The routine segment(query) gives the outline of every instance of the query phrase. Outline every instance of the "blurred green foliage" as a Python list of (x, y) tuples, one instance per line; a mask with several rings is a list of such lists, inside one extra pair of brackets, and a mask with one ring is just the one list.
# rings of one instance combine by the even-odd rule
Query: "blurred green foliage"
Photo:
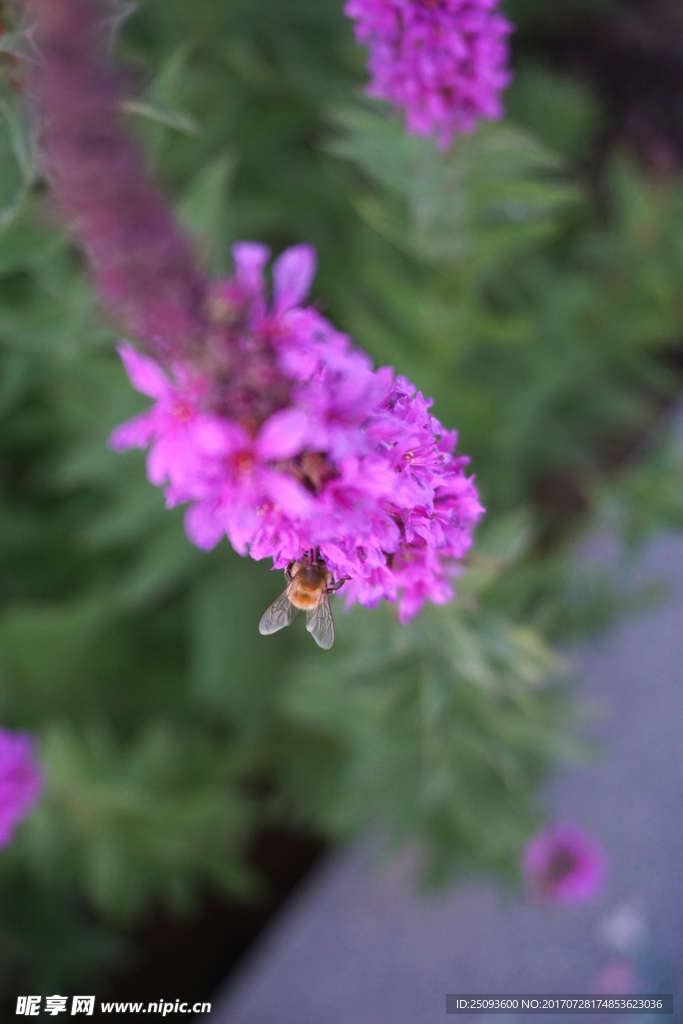
[(377, 820), (392, 842), (417, 841), (431, 881), (463, 868), (494, 869), (514, 877), (518, 848), (537, 820), (535, 792), (549, 766), (578, 754), (555, 679), (565, 668), (547, 644), (607, 618), (615, 606), (602, 581), (576, 561), (574, 543), (602, 507), (611, 508), (631, 541), (683, 520), (680, 458), (665, 441), (644, 454), (634, 469), (615, 469), (680, 387), (680, 377), (660, 353), (679, 342), (683, 323), (683, 184), (648, 181), (623, 154), (613, 154), (602, 175), (599, 201), (585, 179), (582, 162), (603, 115), (587, 88), (531, 62), (522, 65), (509, 97), (510, 117), (438, 154), (430, 142), (406, 138), (396, 117), (362, 99), (363, 58), (335, 0), (145, 0), (123, 29), (118, 51), (139, 70), (140, 95), (126, 107), (130, 120), (208, 269), (226, 270), (232, 241), (257, 237), (278, 249), (307, 239), (317, 246), (321, 263), (314, 297), (362, 346), (418, 383), (445, 424), (458, 427), (489, 511), (455, 602), (400, 628), (388, 608), (337, 615), (338, 641), (331, 653), (318, 651), (297, 628), (263, 639), (256, 624), (283, 582), (222, 545), (208, 556), (188, 544), (179, 511), (165, 511), (161, 494), (147, 483), (142, 454), (112, 454), (105, 445), (110, 429), (145, 405), (131, 390), (114, 353), (115, 332), (99, 309), (79, 254), (53, 215), (35, 168), (35, 125), (6, 85), (0, 111), (0, 721), (38, 733), (49, 779), (45, 801), (0, 858), (0, 962), (7, 977), (28, 977), (34, 988), (69, 985), (117, 950), (106, 924), (132, 923), (154, 897), (183, 908), (203, 881), (249, 896), (255, 884), (243, 861), (247, 836), (265, 823), (286, 821), (342, 838)]

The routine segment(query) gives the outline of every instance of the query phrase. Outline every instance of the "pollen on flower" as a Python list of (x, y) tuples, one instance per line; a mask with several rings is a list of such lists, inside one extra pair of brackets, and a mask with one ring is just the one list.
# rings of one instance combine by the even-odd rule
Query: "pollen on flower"
[(271, 502), (264, 502), (260, 507), (257, 512), (257, 516), (261, 517), (266, 515), (270, 512), (277, 512), (281, 511), (280, 507), (276, 504)]
[[(451, 578), (472, 542), (473, 529), (483, 512), (472, 478), (465, 475), (467, 459), (453, 454), (457, 437), (431, 416), (430, 404), (412, 384), (388, 368), (374, 369), (370, 360), (312, 307), (303, 305), (315, 268), (315, 252), (304, 244), (285, 251), (272, 266), (273, 298), (268, 302), (264, 274), (268, 251), (256, 243), (241, 243), (234, 248), (235, 275), (216, 288), (244, 309), (243, 317), (214, 337), (209, 360), (173, 366), (173, 380), (152, 360), (125, 344), (119, 348), (132, 384), (155, 399), (152, 409), (114, 431), (110, 442), (114, 448), (149, 447), (148, 470), (151, 481), (166, 488), (167, 503), (187, 502), (186, 529), (192, 541), (207, 551), (226, 535), (237, 552), (258, 559), (270, 557), (278, 569), (316, 549), (335, 579), (346, 579), (346, 602), (373, 606), (383, 599), (398, 602), (401, 622), (416, 614), (426, 599), (441, 603), (452, 598)], [(192, 412), (189, 418), (177, 414), (184, 407)]]

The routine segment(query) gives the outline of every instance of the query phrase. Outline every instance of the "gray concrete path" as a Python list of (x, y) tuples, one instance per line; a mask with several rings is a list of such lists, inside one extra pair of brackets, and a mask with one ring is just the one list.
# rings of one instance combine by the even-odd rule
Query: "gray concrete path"
[[(410, 863), (398, 861), (379, 872), (374, 864), (371, 838), (331, 858), (281, 915), (248, 963), (231, 983), (210, 1018), (223, 1024), (437, 1024), (450, 1020), (482, 1024), (482, 1018), (446, 1017), (446, 992), (595, 992), (598, 972), (616, 956), (605, 935), (605, 921), (621, 913), (623, 934), (635, 912), (646, 919), (653, 947), (672, 963), (675, 977), (683, 977), (683, 537), (663, 536), (651, 544), (635, 567), (634, 582), (666, 579), (672, 588), (668, 601), (626, 622), (598, 642), (575, 652), (580, 699), (591, 701), (598, 713), (591, 733), (600, 738), (603, 754), (597, 762), (564, 771), (549, 786), (548, 803), (554, 818), (574, 820), (601, 841), (611, 861), (606, 892), (593, 905), (548, 911), (512, 898), (490, 881), (469, 881), (425, 899), (414, 893)], [(509, 1017), (490, 1017), (489, 1022), (509, 1022)], [(606, 554), (598, 543), (592, 557)]]

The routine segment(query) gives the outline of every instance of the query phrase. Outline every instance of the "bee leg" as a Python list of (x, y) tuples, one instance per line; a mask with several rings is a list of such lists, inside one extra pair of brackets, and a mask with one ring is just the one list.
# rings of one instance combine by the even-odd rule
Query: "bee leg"
[(340, 589), (346, 581), (347, 581), (351, 578), (344, 577), (336, 582), (328, 589), (328, 593), (333, 593)]
[(285, 575), (288, 583), (291, 583), (293, 579), (292, 566), (294, 565), (294, 561), (291, 561), (288, 565), (285, 570)]

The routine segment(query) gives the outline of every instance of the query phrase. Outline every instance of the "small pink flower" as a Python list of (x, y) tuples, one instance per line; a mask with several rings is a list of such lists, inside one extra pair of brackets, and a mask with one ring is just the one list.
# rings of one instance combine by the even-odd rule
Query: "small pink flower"
[(20, 821), (29, 815), (42, 792), (43, 784), (42, 773), (35, 759), (33, 738), (27, 734), (18, 732), (14, 733), (0, 726), (0, 846), (6, 846), (11, 842), (15, 830)]
[(533, 893), (542, 900), (564, 905), (588, 901), (597, 895), (603, 884), (606, 866), (605, 856), (596, 843), (579, 828), (568, 824), (559, 824), (537, 833), (528, 843), (524, 853), (522, 865), (525, 877)]
[(109, 445), (113, 450), (121, 451), (133, 448), (150, 448), (147, 465), (149, 480), (158, 487), (170, 482), (175, 489), (182, 488), (187, 478), (196, 476), (198, 469), (198, 458), (209, 453), (220, 441), (222, 422), (220, 418), (204, 411), (200, 407), (202, 387), (200, 380), (190, 381), (179, 367), (177, 371), (178, 381), (172, 381), (154, 359), (138, 352), (126, 341), (117, 347), (132, 386), (138, 391), (156, 400), (152, 408), (116, 428), (109, 437)]
[(254, 439), (241, 425), (227, 422), (223, 425), (223, 442), (213, 453), (212, 465), (206, 464), (204, 481), (199, 480), (196, 489), (187, 496), (200, 499), (189, 511), (186, 520), (187, 535), (201, 548), (208, 549), (214, 546), (223, 534), (227, 535), (236, 551), (245, 555), (256, 532), (263, 528), (262, 517), (283, 514), (291, 519), (307, 522), (315, 509), (310, 496), (302, 485), (289, 474), (278, 470), (275, 464), (298, 453), (306, 432), (306, 417), (300, 410), (289, 408), (275, 413), (264, 423)]

